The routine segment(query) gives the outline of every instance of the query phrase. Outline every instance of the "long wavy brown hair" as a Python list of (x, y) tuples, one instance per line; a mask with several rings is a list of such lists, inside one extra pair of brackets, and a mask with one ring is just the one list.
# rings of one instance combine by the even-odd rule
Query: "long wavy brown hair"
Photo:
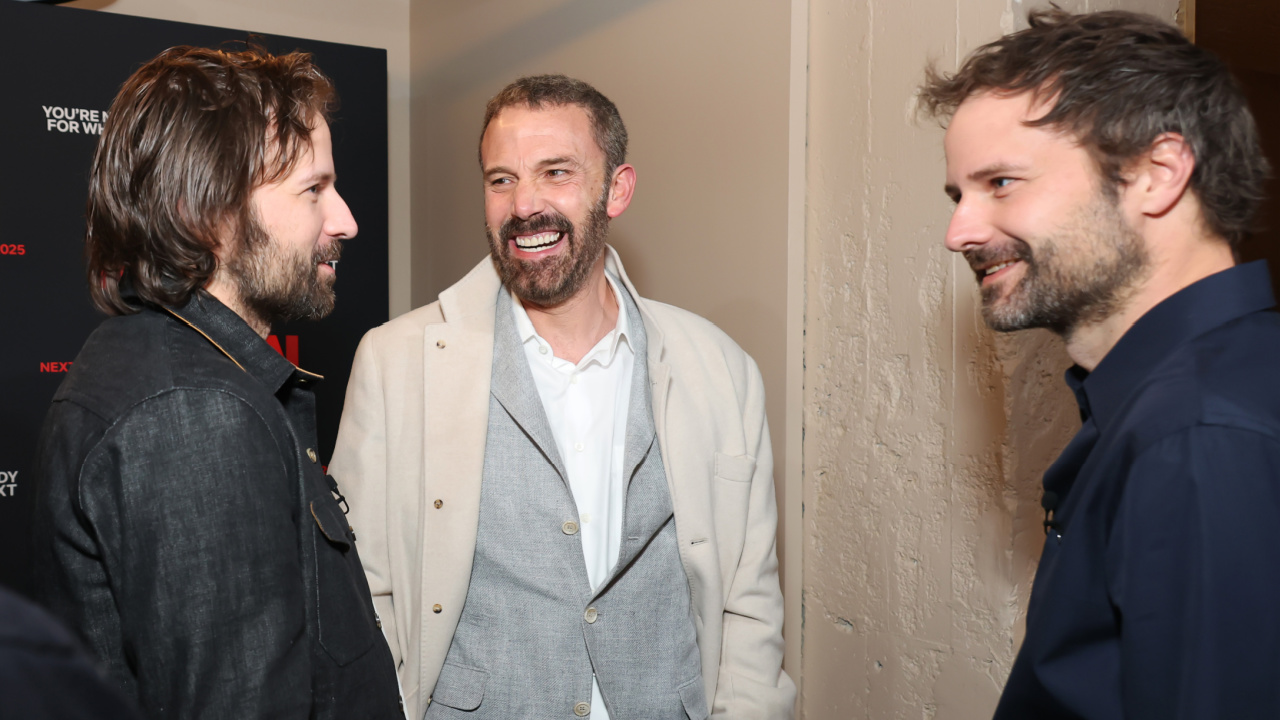
[(86, 259), (91, 297), (95, 306), (109, 314), (128, 314), (138, 309), (121, 297), (120, 286), (126, 282), (143, 301), (164, 305), (181, 305), (210, 281), (219, 266), (215, 250), (257, 227), (250, 202), (253, 189), (286, 176), (310, 146), (311, 129), (327, 119), (337, 99), (331, 81), (314, 66), (308, 53), (293, 53), (275, 56), (256, 46), (235, 52), (185, 46), (170, 48), (138, 69), (123, 85), (110, 108), (92, 165), (87, 206)]

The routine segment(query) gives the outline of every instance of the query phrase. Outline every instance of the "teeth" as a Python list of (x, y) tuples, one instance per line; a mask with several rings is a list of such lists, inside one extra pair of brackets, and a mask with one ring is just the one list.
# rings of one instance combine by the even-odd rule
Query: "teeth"
[(518, 247), (522, 249), (532, 249), (553, 244), (559, 240), (560, 236), (559, 232), (552, 231), (529, 236), (517, 236), (514, 239)]
[(330, 261), (325, 261), (325, 264), (327, 264), (336, 270), (337, 265), (339, 261), (337, 260), (328, 260)]
[(988, 268), (984, 271), (984, 275), (990, 275), (995, 273), (1011, 265), (1017, 261), (1009, 261)]

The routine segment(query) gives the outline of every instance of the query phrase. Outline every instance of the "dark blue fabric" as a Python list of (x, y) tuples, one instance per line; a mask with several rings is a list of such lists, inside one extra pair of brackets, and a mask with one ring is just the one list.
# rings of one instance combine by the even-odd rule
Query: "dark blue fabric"
[(136, 720), (140, 717), (127, 700), (110, 685), (66, 629), (44, 611), (4, 588), (0, 588), (0, 719), (27, 720)]
[(1275, 314), (1266, 263), (1256, 262), (1215, 274), (1173, 295), (1143, 316), (1089, 374), (1073, 367), (1066, 380), (1078, 397), (1084, 423), (1079, 434), (1044, 476), (1045, 489), (1059, 498), (1032, 590), (1025, 638), (995, 715), (998, 720), (1068, 718), (1150, 720), (1280, 718), (1280, 458), (1280, 315)]
[(377, 624), (352, 533), (317, 460), (313, 385), (322, 378), (293, 367), (229, 308), (201, 292), (182, 308), (144, 307), (136, 314), (108, 319), (91, 335), (55, 396), (36, 452), (37, 508), (33, 525), (34, 585), (41, 601), (81, 636), (89, 650), (104, 663), (116, 685), (151, 718), (394, 718), (400, 715), (392, 657)]

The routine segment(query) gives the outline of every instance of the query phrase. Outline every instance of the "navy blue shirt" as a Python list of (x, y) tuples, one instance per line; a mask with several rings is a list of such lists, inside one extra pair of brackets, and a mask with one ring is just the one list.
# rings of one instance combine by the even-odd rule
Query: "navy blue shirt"
[(1280, 718), (1280, 351), (1280, 327), (1265, 262), (1255, 262), (1212, 275), (1171, 296), (1139, 319), (1091, 373), (1073, 367), (1066, 376), (1079, 402), (1083, 427), (1044, 477), (1046, 496), (1058, 499), (1031, 594), (1025, 639), (995, 714), (996, 720), (1078, 718), (1225, 719)]

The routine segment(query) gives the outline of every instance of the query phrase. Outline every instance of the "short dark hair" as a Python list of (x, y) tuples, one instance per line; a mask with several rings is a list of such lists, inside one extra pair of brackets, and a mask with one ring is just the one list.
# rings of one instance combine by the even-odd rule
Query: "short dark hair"
[(1261, 149), (1257, 128), (1241, 89), (1222, 61), (1188, 41), (1175, 26), (1150, 16), (1119, 11), (1075, 15), (1057, 8), (1030, 12), (1028, 28), (974, 50), (957, 73), (946, 75), (929, 66), (920, 93), (922, 110), (945, 123), (968, 97), (986, 92), (1009, 95), (1031, 92), (1034, 99), (1054, 102), (1052, 110), (1027, 125), (1053, 128), (1070, 133), (1095, 160), (1107, 191), (1113, 193), (1124, 183), (1124, 171), (1165, 132), (1178, 133), (1190, 144), (1196, 163), (1189, 185), (1199, 200), (1208, 229), (1236, 248), (1253, 228), (1270, 169)]
[(111, 106), (92, 165), (87, 206), (86, 257), (91, 296), (95, 306), (109, 314), (127, 314), (137, 310), (120, 296), (122, 280), (145, 302), (180, 306), (210, 281), (219, 266), (215, 251), (234, 234), (250, 233), (256, 225), (250, 200), (253, 189), (285, 177), (310, 146), (310, 130), (326, 119), (337, 101), (331, 81), (312, 64), (310, 54), (296, 53), (275, 56), (253, 45), (237, 52), (182, 46), (168, 49), (138, 69), (124, 84)]
[(481, 135), (481, 141), (491, 121), (503, 108), (521, 106), (534, 109), (572, 105), (582, 107), (591, 120), (595, 141), (606, 157), (606, 179), (615, 169), (626, 161), (628, 138), (627, 131), (615, 104), (593, 87), (585, 82), (559, 74), (520, 77), (502, 90), (487, 103)]

